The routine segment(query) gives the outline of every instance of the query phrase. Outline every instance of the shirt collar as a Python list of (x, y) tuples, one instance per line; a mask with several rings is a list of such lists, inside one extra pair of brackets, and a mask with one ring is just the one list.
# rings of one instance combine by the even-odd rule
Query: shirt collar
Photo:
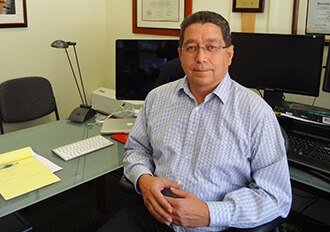
[[(229, 96), (229, 92), (232, 81), (228, 72), (227, 71), (224, 78), (216, 88), (207, 96), (206, 100), (210, 98), (211, 96), (212, 95), (216, 95), (225, 105), (225, 103)], [(188, 81), (186, 75), (185, 78), (181, 79), (181, 80), (178, 86), (178, 90), (179, 94), (182, 93), (184, 93), (193, 98), (188, 86)]]
[(223, 103), (224, 105), (229, 96), (229, 92), (231, 85), (232, 81), (228, 72), (227, 72), (224, 78), (212, 93), (216, 95)]

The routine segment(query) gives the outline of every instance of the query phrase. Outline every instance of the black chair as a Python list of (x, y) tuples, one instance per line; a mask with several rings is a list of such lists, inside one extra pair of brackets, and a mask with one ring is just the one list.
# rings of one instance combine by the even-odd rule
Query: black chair
[(185, 75), (185, 74), (182, 68), (181, 63), (179, 58), (174, 58), (166, 63), (155, 82), (154, 87), (157, 87), (163, 84), (165, 84), (179, 79), (184, 77)]
[[(240, 228), (230, 228), (225, 231), (229, 232), (275, 232), (279, 231), (277, 230), (280, 224), (284, 222), (284, 218), (280, 217), (278, 217), (272, 221), (254, 228), (244, 228), (246, 229)], [(136, 193), (133, 183), (128, 180), (123, 174), (120, 179), (119, 184), (120, 188), (125, 192), (131, 194)], [(284, 139), (286, 152), (288, 149), (288, 139), (286, 131), (281, 126), (281, 131)]]
[(59, 116), (56, 103), (51, 84), (48, 80), (42, 77), (34, 76), (30, 77), (25, 77), (13, 79), (4, 82), (0, 84), (0, 128), (1, 134), (5, 134), (4, 133), (3, 123), (11, 123), (24, 122), (40, 118), (54, 112), (57, 120), (59, 120)]

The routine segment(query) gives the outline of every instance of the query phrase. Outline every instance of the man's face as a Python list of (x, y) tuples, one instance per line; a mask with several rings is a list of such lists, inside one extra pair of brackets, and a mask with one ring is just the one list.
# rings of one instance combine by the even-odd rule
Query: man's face
[(232, 45), (227, 48), (216, 49), (212, 52), (208, 51), (205, 47), (214, 46), (218, 47), (220, 46), (225, 47), (226, 45), (223, 39), (222, 33), (219, 27), (212, 23), (208, 23), (202, 24), (198, 22), (187, 27), (184, 33), (183, 49), (192, 46), (204, 47), (199, 49), (194, 53), (187, 53), (190, 51), (181, 50), (179, 47), (179, 55), (181, 62), (181, 64), (188, 78), (189, 87), (192, 92), (195, 90), (211, 92), (223, 79), (227, 71), (232, 59), (234, 51)]

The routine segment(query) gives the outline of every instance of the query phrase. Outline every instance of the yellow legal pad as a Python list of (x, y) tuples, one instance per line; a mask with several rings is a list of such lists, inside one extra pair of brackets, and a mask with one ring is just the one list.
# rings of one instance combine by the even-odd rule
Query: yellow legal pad
[(8, 200), (32, 191), (50, 184), (60, 181), (60, 179), (55, 175), (52, 172), (49, 168), (40, 162), (35, 159), (32, 155), (32, 151), (31, 147), (27, 147), (20, 149), (1, 154), (0, 155), (0, 192), (2, 196), (5, 200)]

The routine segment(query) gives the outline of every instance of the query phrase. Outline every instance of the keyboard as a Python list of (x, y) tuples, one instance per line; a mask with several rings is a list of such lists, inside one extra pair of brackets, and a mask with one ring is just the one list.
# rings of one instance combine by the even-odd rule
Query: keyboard
[(92, 137), (81, 140), (77, 142), (76, 142), (52, 149), (52, 151), (62, 158), (63, 160), (68, 161), (75, 158), (82, 156), (97, 150), (104, 148), (113, 144), (114, 143), (100, 135), (96, 136)]
[(288, 134), (289, 149), (288, 150), (288, 159), (290, 163), (296, 164), (325, 174), (330, 175), (330, 144), (325, 142), (324, 143), (320, 141), (315, 139), (294, 134)]

